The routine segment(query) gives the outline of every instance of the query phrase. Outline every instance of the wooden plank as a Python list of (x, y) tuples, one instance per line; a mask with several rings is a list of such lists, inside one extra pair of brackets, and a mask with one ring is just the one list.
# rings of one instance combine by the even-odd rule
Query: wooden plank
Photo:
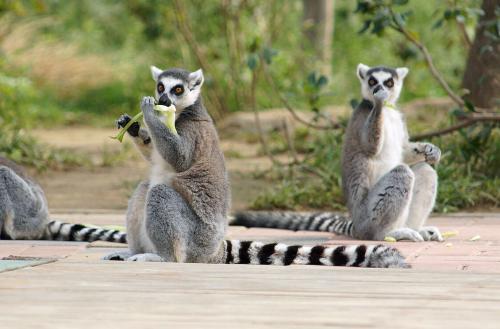
[(147, 263), (101, 262), (85, 262), (64, 260), (55, 263), (0, 274), (0, 322), (4, 328), (112, 328), (166, 328), (332, 328), (384, 328), (391, 327), (414, 328), (440, 328), (444, 327), (471, 328), (496, 328), (500, 320), (500, 276), (491, 274), (442, 273), (408, 270), (353, 269), (306, 266), (281, 267), (263, 266)]

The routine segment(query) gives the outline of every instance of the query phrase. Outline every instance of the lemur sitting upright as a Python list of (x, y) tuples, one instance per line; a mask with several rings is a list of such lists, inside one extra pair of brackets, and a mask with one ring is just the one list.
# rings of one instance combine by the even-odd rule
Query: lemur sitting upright
[(71, 224), (53, 220), (50, 222), (47, 202), (43, 190), (22, 168), (6, 158), (0, 157), (0, 240), (52, 240), (75, 241), (90, 241), (101, 240), (113, 242), (126, 243), (126, 234), (118, 231), (86, 226), (81, 224)]
[[(405, 260), (395, 248), (384, 246), (288, 246), (278, 243), (266, 244), (250, 241), (224, 240), (227, 227), (227, 213), (230, 207), (230, 186), (223, 154), (220, 148), (216, 129), (202, 102), (200, 93), (204, 78), (201, 70), (193, 72), (175, 68), (164, 71), (152, 66), (152, 74), (156, 84), (156, 97), (160, 105), (175, 105), (178, 116), (175, 122), (177, 134), (170, 131), (153, 109), (155, 102), (154, 97), (144, 97), (140, 104), (147, 130), (136, 124), (132, 125), (128, 132), (152, 166), (149, 179), (140, 183), (130, 201), (127, 216), (127, 235), (130, 249), (125, 252), (116, 252), (103, 258), (110, 260), (151, 261), (209, 263), (225, 263), (278, 265), (305, 264), (339, 266), (384, 267), (406, 267)], [(118, 121), (119, 126), (125, 126), (131, 119), (125, 114)]]
[(342, 182), (344, 194), (350, 214), (350, 219), (334, 213), (243, 212), (236, 215), (231, 224), (252, 227), (266, 227), (302, 230), (328, 231), (351, 236), (361, 239), (382, 240), (386, 237), (392, 237), (397, 240), (423, 241), (428, 240), (442, 241), (441, 235), (437, 227), (424, 227), (425, 223), (434, 206), (437, 190), (437, 174), (431, 166), (439, 161), (441, 152), (435, 145), (428, 143), (409, 143), (407, 129), (401, 114), (395, 107), (402, 88), (404, 79), (408, 72), (408, 68), (369, 67), (359, 63), (356, 74), (360, 80), (363, 100), (351, 117), (344, 139), (342, 162)]

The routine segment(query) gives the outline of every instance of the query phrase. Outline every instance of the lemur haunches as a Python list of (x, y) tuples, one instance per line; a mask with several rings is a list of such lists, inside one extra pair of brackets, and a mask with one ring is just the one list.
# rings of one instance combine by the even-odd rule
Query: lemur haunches
[[(141, 128), (139, 123), (132, 125), (128, 131), (140, 151), (151, 164), (151, 173), (149, 179), (140, 183), (130, 201), (127, 216), (127, 235), (130, 250), (123, 252), (117, 252), (104, 257), (109, 260), (152, 261), (206, 263), (224, 263), (280, 265), (301, 264), (372, 267), (407, 267), (401, 254), (395, 248), (381, 245), (363, 246), (289, 246), (279, 243), (266, 244), (252, 241), (224, 240), (227, 227), (227, 214), (230, 208), (230, 189), (228, 175), (215, 127), (202, 102), (200, 93), (204, 78), (201, 70), (193, 72), (175, 68), (164, 71), (152, 66), (151, 71), (156, 84), (156, 98), (160, 105), (175, 105), (178, 116), (175, 122), (177, 134), (171, 132), (163, 123), (161, 115), (156, 114), (153, 109), (155, 97), (144, 97), (141, 103), (146, 128)], [(117, 122), (122, 128), (132, 119), (125, 114)]]
[(328, 212), (308, 213), (276, 212), (243, 212), (236, 214), (230, 225), (241, 225), (249, 227), (263, 227), (302, 230), (327, 231), (369, 240), (382, 240), (386, 237), (391, 237), (397, 240), (426, 241), (443, 241), (442, 236), (436, 227), (424, 226), (434, 206), (437, 192), (437, 173), (430, 165), (439, 163), (441, 152), (439, 148), (429, 143), (414, 143), (409, 141), (407, 129), (401, 113), (397, 110), (396, 105), (403, 85), (403, 81), (408, 72), (408, 68), (369, 67), (360, 63), (357, 68), (357, 75), (360, 81), (363, 100), (352, 115), (344, 137), (342, 164), (342, 185), (350, 217)]
[(6, 158), (0, 157), (0, 240), (47, 240), (80, 241), (91, 242), (97, 240), (101, 240), (113, 242), (126, 243), (126, 235), (122, 232), (77, 224), (65, 223), (49, 219), (48, 205), (43, 191), (36, 181), (28, 175), (22, 168)]

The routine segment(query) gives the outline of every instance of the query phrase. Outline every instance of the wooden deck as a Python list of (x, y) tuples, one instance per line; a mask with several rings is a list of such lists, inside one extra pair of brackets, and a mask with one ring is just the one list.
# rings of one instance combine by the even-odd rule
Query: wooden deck
[[(460, 236), (445, 243), (397, 243), (414, 266), (412, 270), (340, 268), (309, 266), (276, 267), (272, 266), (104, 262), (98, 258), (119, 246), (102, 243), (93, 244), (48, 242), (4, 241), (0, 242), (0, 258), (6, 255), (29, 256), (58, 259), (57, 261), (31, 267), (25, 267), (0, 273), (0, 328), (256, 328), (500, 328), (500, 215), (439, 217), (433, 221), (441, 226), (459, 228)], [(258, 238), (268, 240), (340, 243), (327, 234), (234, 228), (230, 232), (231, 238)], [(481, 234), (481, 240), (473, 242), (468, 241), (470, 234)]]

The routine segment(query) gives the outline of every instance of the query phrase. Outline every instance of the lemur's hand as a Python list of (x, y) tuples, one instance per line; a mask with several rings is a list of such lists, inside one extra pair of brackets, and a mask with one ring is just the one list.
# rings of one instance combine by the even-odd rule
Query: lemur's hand
[(382, 102), (388, 98), (389, 94), (387, 91), (382, 88), (380, 88), (380, 89), (373, 93), (374, 97), (376, 101)]
[[(129, 122), (132, 118), (127, 114), (123, 114), (115, 121), (118, 129), (124, 128)], [(132, 137), (136, 137), (139, 135), (140, 125), (138, 122), (134, 122), (127, 130), (128, 134), (132, 136)]]
[(155, 101), (154, 97), (148, 96), (144, 96), (141, 102), (141, 109), (145, 116), (152, 114), (154, 114), (154, 109)]
[(436, 164), (439, 162), (441, 155), (441, 150), (436, 146), (430, 143), (425, 143), (424, 145), (423, 152), (425, 157), (425, 161), (430, 164)]

